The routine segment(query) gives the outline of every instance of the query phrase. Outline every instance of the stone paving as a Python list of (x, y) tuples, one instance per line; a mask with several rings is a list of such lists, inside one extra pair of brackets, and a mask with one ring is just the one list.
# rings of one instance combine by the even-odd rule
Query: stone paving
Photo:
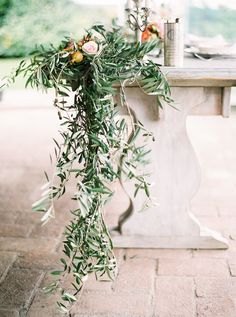
[[(185, 250), (117, 249), (116, 253), (119, 265), (119, 275), (113, 283), (105, 282), (97, 282), (91, 277), (88, 281), (82, 294), (71, 312), (71, 317), (222, 317), (236, 317), (236, 148), (235, 144), (236, 130), (236, 111), (229, 120), (218, 117), (189, 117), (188, 122), (188, 129), (202, 166), (202, 183), (199, 192), (192, 202), (192, 210), (201, 222), (221, 231), (229, 240), (229, 250)], [(56, 295), (50, 296), (44, 294), (42, 288), (50, 279), (50, 270), (57, 268), (60, 252), (60, 242), (64, 225), (68, 218), (65, 213), (67, 206), (66, 199), (61, 202), (56, 219), (46, 226), (41, 227), (40, 216), (31, 212), (31, 203), (38, 198), (44, 179), (42, 170), (50, 170), (48, 153), (53, 149), (52, 137), (56, 136), (58, 124), (55, 111), (47, 106), (51, 103), (45, 98), (40, 99), (43, 106), (24, 106), (24, 100), (14, 93), (17, 103), (16, 107), (10, 93), (6, 94), (0, 106), (0, 270), (0, 317), (53, 317), (60, 316), (55, 307)], [(29, 103), (39, 99), (36, 94), (26, 94)]]

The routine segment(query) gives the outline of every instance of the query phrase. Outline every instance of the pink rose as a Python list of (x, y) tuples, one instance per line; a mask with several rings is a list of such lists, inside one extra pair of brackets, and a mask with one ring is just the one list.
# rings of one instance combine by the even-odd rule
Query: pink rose
[(92, 55), (97, 54), (98, 52), (98, 44), (94, 41), (88, 41), (90, 42), (86, 42), (82, 47), (82, 50), (86, 53)]

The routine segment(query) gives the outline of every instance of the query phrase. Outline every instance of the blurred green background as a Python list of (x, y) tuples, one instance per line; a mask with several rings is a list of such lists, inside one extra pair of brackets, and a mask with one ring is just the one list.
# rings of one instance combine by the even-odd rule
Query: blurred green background
[[(205, 7), (197, 7), (190, 3), (189, 10), (189, 32), (196, 35), (209, 37), (216, 36), (220, 34), (227, 40), (231, 42), (236, 42), (236, 10), (232, 8), (222, 5), (217, 8)], [(225, 2), (227, 6), (227, 0)], [(212, 2), (215, 0), (211, 0)]]
[(34, 49), (36, 44), (48, 45), (50, 43), (56, 44), (66, 35), (72, 35), (78, 37), (83, 33), (83, 29), (91, 25), (96, 19), (102, 22), (106, 22), (113, 17), (111, 9), (107, 6), (100, 6), (98, 11), (96, 6), (79, 5), (69, 0), (0, 0), (0, 57), (13, 57), (26, 56)]

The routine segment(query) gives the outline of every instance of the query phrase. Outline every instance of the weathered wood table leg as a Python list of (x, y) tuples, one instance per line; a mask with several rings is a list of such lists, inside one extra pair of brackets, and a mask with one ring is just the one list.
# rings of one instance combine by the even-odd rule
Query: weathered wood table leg
[[(181, 87), (172, 88), (172, 95), (179, 109), (179, 111), (167, 105), (162, 109), (157, 110), (156, 97), (148, 96), (142, 93), (138, 87), (128, 87), (126, 90), (128, 103), (137, 116), (147, 129), (152, 132), (155, 137), (155, 142), (150, 141), (152, 163), (146, 168), (151, 174), (150, 181), (154, 184), (151, 188), (151, 196), (155, 198), (156, 204), (143, 212), (139, 212), (145, 199), (143, 194), (139, 194), (137, 198), (133, 200), (134, 212), (123, 225), (122, 230), (122, 235), (115, 235), (113, 238), (115, 246), (123, 247), (174, 248), (227, 248), (227, 240), (218, 233), (208, 228), (202, 226), (197, 220), (189, 211), (189, 207), (191, 200), (196, 193), (200, 185), (201, 172), (197, 158), (187, 134), (186, 127), (186, 118), (193, 108), (202, 103), (203, 95), (197, 91), (194, 95), (188, 89)], [(129, 183), (125, 183), (124, 186), (127, 192), (132, 198), (133, 192), (133, 188)]]

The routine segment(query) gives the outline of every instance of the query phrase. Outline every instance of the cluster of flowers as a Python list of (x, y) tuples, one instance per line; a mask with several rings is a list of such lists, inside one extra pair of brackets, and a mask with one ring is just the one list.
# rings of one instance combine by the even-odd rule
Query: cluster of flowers
[(164, 36), (164, 30), (163, 23), (161, 22), (155, 23), (157, 22), (153, 22), (149, 24), (146, 29), (142, 34), (142, 42), (154, 40), (159, 39), (159, 40), (163, 40)]
[(84, 57), (84, 53), (90, 55), (94, 55), (98, 54), (99, 50), (99, 46), (97, 42), (94, 41), (94, 40), (87, 36), (88, 37), (85, 37), (77, 43), (71, 40), (68, 44), (68, 46), (63, 50), (70, 53), (71, 63), (79, 63), (83, 61)]
[[(71, 59), (71, 63), (79, 63), (83, 61), (84, 57), (84, 53), (90, 55), (95, 55), (99, 53), (99, 46), (97, 42), (89, 36), (86, 36), (81, 40), (77, 43), (71, 40), (68, 44), (66, 48), (64, 48), (64, 51), (68, 52)], [(146, 29), (142, 34), (142, 42), (154, 40), (156, 39), (163, 40), (163, 30), (163, 24), (161, 23), (157, 23), (153, 22), (148, 25)]]

